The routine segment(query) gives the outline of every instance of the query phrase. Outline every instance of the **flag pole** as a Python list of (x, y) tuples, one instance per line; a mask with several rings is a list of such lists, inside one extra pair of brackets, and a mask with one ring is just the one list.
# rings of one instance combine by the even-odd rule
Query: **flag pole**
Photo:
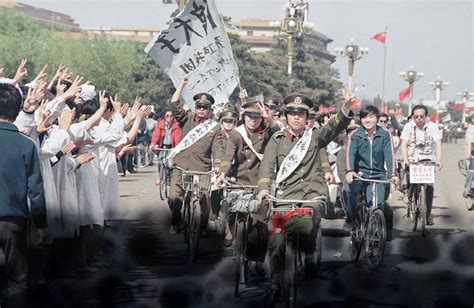
[[(386, 65), (387, 51), (387, 47), (385, 42), (384, 47), (384, 55), (383, 70), (382, 89), (382, 108), (380, 109), (384, 110), (385, 104), (385, 91), (386, 73)], [(385, 33), (387, 33), (388, 29), (386, 26)]]

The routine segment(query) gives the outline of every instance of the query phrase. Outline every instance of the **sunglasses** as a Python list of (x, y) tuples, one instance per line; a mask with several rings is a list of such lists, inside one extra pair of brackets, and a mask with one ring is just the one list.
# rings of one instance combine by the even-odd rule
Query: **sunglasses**
[(425, 115), (414, 115), (413, 118), (418, 119), (424, 119), (425, 117)]
[(196, 109), (208, 110), (210, 107), (203, 105), (198, 105), (197, 104)]

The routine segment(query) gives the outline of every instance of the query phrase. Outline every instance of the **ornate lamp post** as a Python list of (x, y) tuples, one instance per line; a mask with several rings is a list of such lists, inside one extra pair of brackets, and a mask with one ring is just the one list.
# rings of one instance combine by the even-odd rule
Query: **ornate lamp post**
[(348, 76), (349, 74), (348, 84), (349, 88), (352, 88), (353, 82), (353, 74), (354, 70), (355, 62), (368, 54), (369, 49), (366, 47), (361, 47), (354, 43), (354, 39), (352, 37), (349, 44), (344, 47), (335, 48), (335, 51), (339, 56), (348, 58)]
[(466, 111), (467, 103), (470, 98), (474, 97), (474, 93), (470, 93), (467, 89), (465, 89), (462, 91), (457, 93), (457, 95), (461, 97), (464, 105), (462, 116), (462, 123), (465, 123)]
[(440, 77), (438, 77), (438, 79), (432, 82), (427, 83), (434, 88), (433, 89), (435, 92), (436, 108), (437, 118), (438, 123), (439, 121), (439, 107), (441, 100), (441, 93), (444, 88), (449, 85), (449, 82), (442, 81)]
[(409, 110), (408, 112), (410, 113), (412, 109), (412, 104), (414, 85), (415, 81), (419, 80), (424, 77), (424, 73), (418, 72), (414, 69), (413, 65), (412, 64), (410, 68), (408, 71), (399, 73), (400, 77), (402, 78), (409, 83), (410, 91), (409, 106)]
[(280, 29), (278, 31), (285, 34), (287, 38), (287, 51), (288, 65), (287, 74), (290, 75), (292, 74), (292, 70), (294, 55), (294, 41), (296, 37), (301, 37), (302, 34), (309, 32), (311, 32), (314, 27), (314, 24), (306, 21), (307, 16), (308, 6), (304, 6), (304, 3), (300, 3), (300, 8), (296, 6), (292, 6), (288, 7), (286, 16), (282, 22), (278, 21), (272, 21), (268, 24), (272, 27), (277, 27)]

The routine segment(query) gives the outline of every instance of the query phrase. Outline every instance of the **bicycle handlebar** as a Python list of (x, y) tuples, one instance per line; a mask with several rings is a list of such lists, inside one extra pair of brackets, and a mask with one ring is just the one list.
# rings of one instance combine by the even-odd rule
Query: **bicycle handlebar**
[(276, 198), (276, 197), (269, 195), (267, 195), (266, 198), (271, 201), (278, 203), (303, 203), (301, 204), (317, 203), (326, 202), (327, 198), (324, 196), (315, 197), (315, 198), (307, 200), (287, 199)]
[(392, 182), (391, 181), (390, 179), (388, 180), (384, 180), (370, 179), (362, 178), (361, 176), (355, 175), (354, 177), (358, 180), (366, 182), (375, 183), (383, 183), (387, 184)]
[(210, 175), (214, 173), (214, 171), (212, 170), (206, 172), (198, 171), (192, 171), (186, 170), (180, 167), (176, 166), (174, 168), (179, 170), (184, 173), (196, 175)]

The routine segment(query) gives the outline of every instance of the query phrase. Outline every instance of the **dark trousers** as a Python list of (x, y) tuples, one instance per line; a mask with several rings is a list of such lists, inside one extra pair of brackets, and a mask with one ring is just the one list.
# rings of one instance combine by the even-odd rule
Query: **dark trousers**
[(27, 287), (28, 262), (27, 261), (27, 227), (8, 222), (0, 221), (0, 249), (3, 253), (4, 257), (4, 261), (2, 265), (0, 287), (0, 304), (7, 302), (10, 307), (21, 307), (24, 303)]

